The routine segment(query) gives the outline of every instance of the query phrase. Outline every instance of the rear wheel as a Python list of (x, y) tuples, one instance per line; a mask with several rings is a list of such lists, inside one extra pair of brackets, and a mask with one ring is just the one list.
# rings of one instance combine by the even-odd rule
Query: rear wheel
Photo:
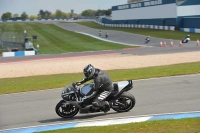
[(57, 114), (58, 115), (63, 118), (70, 118), (75, 116), (79, 111), (79, 109), (74, 106), (70, 104), (65, 104), (67, 103), (63, 100), (61, 100), (56, 106), (55, 110)]
[(116, 98), (116, 100), (113, 104), (113, 110), (117, 111), (118, 112), (127, 112), (131, 110), (135, 105), (135, 98), (131, 93), (125, 92), (123, 93), (122, 94), (117, 100)]

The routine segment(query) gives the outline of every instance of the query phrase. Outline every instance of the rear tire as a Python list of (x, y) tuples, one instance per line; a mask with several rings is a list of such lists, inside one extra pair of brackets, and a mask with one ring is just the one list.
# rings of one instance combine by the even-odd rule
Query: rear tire
[(56, 105), (55, 110), (58, 116), (62, 117), (63, 118), (70, 118), (75, 116), (79, 111), (79, 109), (74, 106), (70, 104), (69, 104), (65, 106), (63, 105), (67, 102), (63, 100), (62, 100)]
[[(127, 112), (131, 110), (135, 105), (136, 101), (135, 98), (131, 93), (127, 92), (123, 92), (120, 97), (115, 101), (117, 102), (113, 104), (115, 105), (112, 106), (116, 106), (117, 104), (116, 103), (118, 102), (125, 104), (124, 106), (120, 105), (118, 105), (118, 107), (119, 108), (114, 108), (112, 109), (118, 112)], [(129, 103), (127, 102), (129, 99), (130, 102)], [(123, 100), (124, 98), (124, 102)]]

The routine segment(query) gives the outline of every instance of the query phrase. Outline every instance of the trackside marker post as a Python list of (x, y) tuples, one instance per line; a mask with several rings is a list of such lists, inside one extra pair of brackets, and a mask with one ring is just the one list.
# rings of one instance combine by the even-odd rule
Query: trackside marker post
[(198, 38), (197, 41), (197, 46), (200, 46), (200, 43)]
[(160, 41), (160, 47), (164, 46), (163, 45), (162, 41)]
[(182, 41), (180, 41), (180, 45), (178, 46), (182, 47)]
[(164, 43), (164, 47), (168, 46), (167, 45), (165, 40)]
[(170, 47), (173, 47), (174, 45), (172, 39), (171, 42)]

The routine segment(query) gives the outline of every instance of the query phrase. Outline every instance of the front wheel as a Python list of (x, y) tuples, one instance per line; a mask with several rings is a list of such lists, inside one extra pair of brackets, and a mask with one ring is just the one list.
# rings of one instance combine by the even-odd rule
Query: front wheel
[(79, 111), (79, 109), (74, 106), (70, 104), (68, 104), (63, 100), (61, 100), (56, 106), (55, 110), (57, 114), (58, 115), (63, 118), (70, 118), (75, 116)]
[(123, 93), (122, 94), (117, 100), (116, 98), (116, 100), (113, 104), (113, 110), (117, 111), (118, 112), (127, 112), (131, 110), (135, 105), (136, 100), (135, 99), (135, 98), (131, 93), (125, 92)]

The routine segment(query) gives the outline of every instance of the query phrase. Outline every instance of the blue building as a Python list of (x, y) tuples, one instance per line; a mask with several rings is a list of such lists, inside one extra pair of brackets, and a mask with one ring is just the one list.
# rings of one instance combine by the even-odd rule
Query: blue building
[(135, 2), (128, 4), (121, 5), (115, 6), (112, 7), (112, 16), (110, 19), (104, 18), (102, 19), (102, 23), (109, 24), (130, 24), (147, 25), (168, 26), (173, 26), (177, 28), (200, 28), (200, 0), (186, 0), (183, 2), (177, 2), (177, 0), (144, 0), (146, 1), (139, 2)]

